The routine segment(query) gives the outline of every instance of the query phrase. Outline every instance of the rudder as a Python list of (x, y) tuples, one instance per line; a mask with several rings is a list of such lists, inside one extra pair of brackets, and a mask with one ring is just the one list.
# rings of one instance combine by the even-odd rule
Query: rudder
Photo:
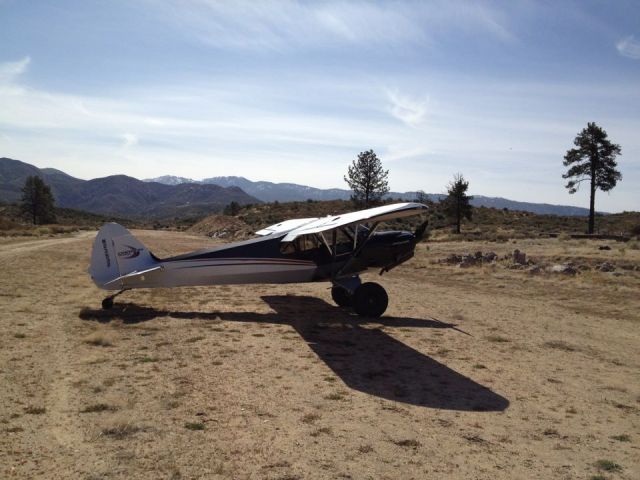
[(89, 272), (95, 284), (99, 287), (105, 289), (119, 289), (121, 285), (113, 280), (136, 271), (148, 269), (158, 264), (147, 248), (126, 229), (117, 223), (107, 223), (99, 231), (94, 242)]

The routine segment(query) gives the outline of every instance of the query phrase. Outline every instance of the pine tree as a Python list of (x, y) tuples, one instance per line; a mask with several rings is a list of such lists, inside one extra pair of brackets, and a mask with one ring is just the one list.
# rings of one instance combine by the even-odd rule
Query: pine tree
[(415, 198), (415, 202), (425, 204), (429, 202), (429, 198), (428, 194), (425, 193), (424, 190), (418, 190), (416, 193)]
[(26, 180), (22, 189), (22, 195), (21, 208), (24, 214), (29, 216), (34, 225), (45, 223), (54, 223), (56, 219), (53, 204), (53, 195), (49, 186), (38, 176), (29, 176)]
[(594, 122), (590, 122), (576, 137), (574, 141), (575, 148), (568, 150), (564, 158), (563, 165), (566, 167), (571, 166), (563, 176), (564, 179), (570, 179), (565, 186), (571, 195), (578, 190), (581, 183), (588, 180), (590, 187), (590, 205), (588, 233), (593, 235), (595, 224), (595, 193), (597, 189), (608, 191), (614, 188), (618, 181), (622, 179), (622, 175), (617, 169), (616, 156), (621, 154), (621, 146), (609, 142), (607, 132), (598, 126)]
[(50, 188), (39, 176), (28, 176), (22, 189), (23, 195), (21, 201), (21, 209), (25, 215), (28, 215), (34, 225), (38, 224), (51, 223), (55, 223), (54, 200)]
[(232, 202), (224, 207), (223, 212), (224, 215), (232, 216), (236, 216), (240, 211), (240, 206), (238, 202), (234, 201), (232, 201)]
[(454, 179), (449, 185), (447, 189), (448, 196), (443, 201), (444, 212), (449, 218), (454, 220), (455, 224), (455, 233), (460, 234), (461, 230), (461, 222), (463, 217), (468, 220), (472, 220), (472, 207), (470, 203), (473, 197), (466, 194), (468, 188), (469, 182), (465, 180), (461, 173), (454, 175)]
[(356, 158), (348, 168), (348, 173), (343, 177), (353, 192), (352, 199), (354, 202), (367, 208), (373, 203), (380, 201), (385, 194), (389, 192), (387, 177), (388, 177), (388, 170), (383, 169), (381, 161), (372, 150), (359, 153), (357, 160)]

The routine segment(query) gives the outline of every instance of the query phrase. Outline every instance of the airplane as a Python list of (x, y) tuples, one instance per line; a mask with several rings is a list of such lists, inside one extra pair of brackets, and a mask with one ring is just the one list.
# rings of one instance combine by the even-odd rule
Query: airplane
[(428, 221), (421, 223), (413, 233), (405, 231), (377, 231), (381, 222), (427, 213), (427, 206), (420, 203), (397, 203), (354, 212), (317, 218), (292, 219), (258, 230), (255, 238), (162, 259), (157, 257), (126, 229), (117, 223), (107, 223), (99, 231), (93, 244), (89, 274), (96, 285), (103, 290), (119, 290), (102, 301), (102, 308), (107, 310), (113, 307), (115, 297), (131, 289), (230, 284), (277, 284), (328, 281), (332, 284), (331, 295), (337, 306), (350, 307), (360, 316), (381, 317), (388, 305), (388, 295), (382, 286), (374, 282), (362, 282), (359, 274), (371, 268), (380, 268), (380, 275), (405, 262), (413, 257), (416, 245), (423, 237)]

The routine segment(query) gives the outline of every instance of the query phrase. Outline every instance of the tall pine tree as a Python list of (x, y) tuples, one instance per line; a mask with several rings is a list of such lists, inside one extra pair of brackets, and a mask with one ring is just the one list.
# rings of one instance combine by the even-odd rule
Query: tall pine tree
[(21, 209), (26, 216), (27, 214), (34, 225), (38, 224), (51, 223), (55, 223), (54, 200), (50, 188), (39, 176), (28, 176), (22, 189)]
[(454, 175), (454, 179), (449, 185), (447, 189), (448, 196), (443, 200), (444, 204), (444, 211), (447, 216), (455, 222), (455, 233), (460, 234), (461, 230), (461, 222), (463, 217), (468, 220), (472, 220), (472, 207), (470, 203), (473, 197), (466, 194), (469, 184), (460, 173)]
[(595, 191), (599, 189), (606, 192), (614, 188), (618, 181), (622, 179), (622, 175), (617, 169), (616, 156), (621, 154), (621, 146), (609, 142), (607, 132), (593, 122), (589, 122), (587, 126), (575, 137), (574, 144), (577, 148), (573, 148), (567, 151), (563, 163), (565, 167), (571, 167), (562, 177), (569, 180), (566, 187), (571, 195), (579, 189), (581, 182), (589, 181), (590, 195), (590, 205), (588, 233), (593, 235), (595, 224)]
[(388, 170), (383, 169), (381, 161), (372, 150), (359, 153), (357, 160), (356, 158), (348, 168), (348, 173), (343, 177), (353, 192), (352, 199), (354, 202), (367, 208), (373, 203), (380, 201), (385, 194), (389, 192), (387, 177), (388, 177)]

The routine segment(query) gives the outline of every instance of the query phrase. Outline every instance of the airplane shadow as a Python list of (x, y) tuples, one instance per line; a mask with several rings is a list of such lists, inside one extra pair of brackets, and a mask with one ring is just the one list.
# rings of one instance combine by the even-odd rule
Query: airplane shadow
[(218, 319), (241, 322), (257, 322), (290, 325), (296, 330), (309, 346), (348, 387), (377, 397), (408, 404), (440, 409), (464, 411), (504, 411), (509, 405), (509, 401), (497, 393), (399, 341), (376, 326), (448, 329), (455, 329), (455, 325), (432, 319), (420, 319), (401, 317), (362, 318), (315, 297), (289, 295), (275, 296), (260, 297), (275, 311), (271, 313), (239, 312), (181, 312), (160, 310), (128, 303), (116, 304), (113, 309), (106, 311), (83, 308), (79, 315), (81, 319), (104, 322), (120, 319), (126, 324), (138, 323), (169, 315), (173, 318), (208, 320)]

